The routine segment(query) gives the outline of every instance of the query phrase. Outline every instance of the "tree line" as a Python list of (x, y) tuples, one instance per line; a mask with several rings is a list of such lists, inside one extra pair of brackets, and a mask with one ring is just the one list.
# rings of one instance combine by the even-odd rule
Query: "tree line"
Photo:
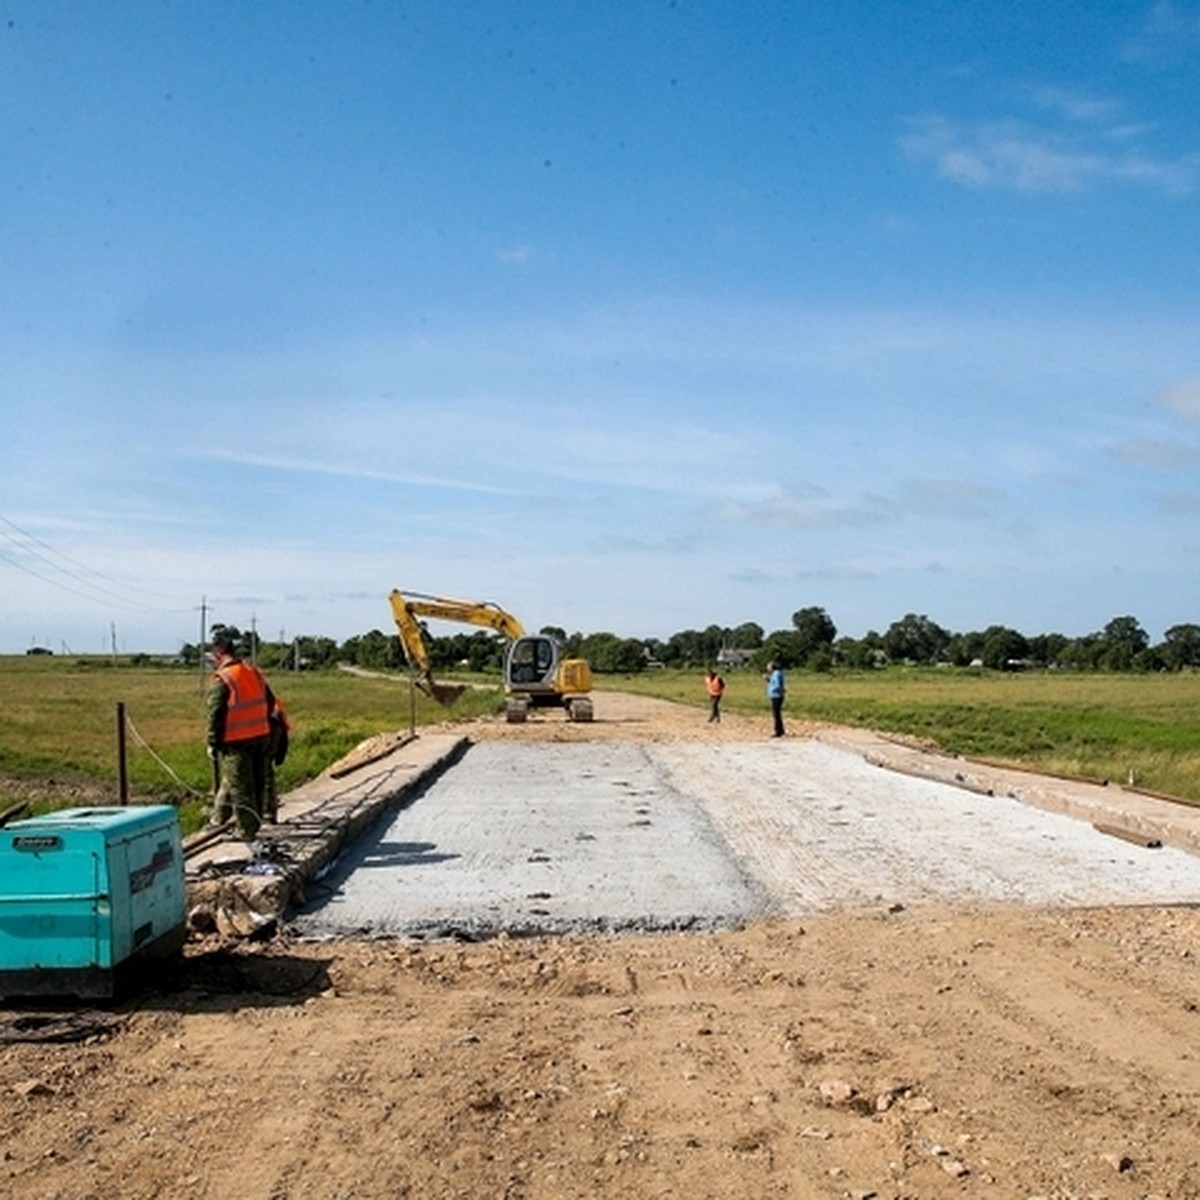
[[(557, 639), (567, 656), (587, 658), (595, 672), (629, 674), (659, 667), (692, 669), (716, 665), (761, 670), (770, 659), (786, 668), (830, 671), (839, 668), (866, 670), (898, 663), (918, 665), (942, 664), (998, 670), (1059, 669), (1083, 671), (1176, 671), (1200, 666), (1200, 624), (1181, 623), (1168, 628), (1162, 641), (1155, 645), (1135, 617), (1117, 615), (1100, 630), (1078, 638), (1050, 632), (1031, 636), (998, 624), (979, 631), (951, 632), (926, 616), (909, 612), (881, 632), (870, 631), (861, 638), (840, 636), (826, 609), (812, 605), (793, 612), (790, 627), (768, 632), (755, 622), (680, 631), (665, 639), (624, 637), (608, 632), (584, 634), (546, 625), (539, 632)], [(321, 669), (343, 662), (371, 669), (400, 669), (406, 666), (398, 637), (375, 629), (342, 642), (320, 636), (302, 636), (286, 643), (265, 641), (234, 626), (215, 625), (212, 632), (229, 634), (244, 657), (251, 657), (266, 669)], [(434, 670), (464, 668), (478, 672), (496, 672), (502, 667), (503, 641), (485, 629), (437, 637), (426, 630), (429, 657)], [(180, 652), (185, 662), (198, 663), (201, 647), (188, 645)]]

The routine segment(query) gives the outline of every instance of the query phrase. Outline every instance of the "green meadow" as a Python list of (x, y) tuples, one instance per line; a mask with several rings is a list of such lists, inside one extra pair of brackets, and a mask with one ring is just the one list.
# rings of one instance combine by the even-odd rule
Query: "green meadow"
[[(172, 803), (180, 807), (185, 831), (201, 823), (212, 786), (212, 767), (204, 750), (205, 678), (194, 668), (129, 663), (102, 658), (21, 657), (0, 657), (0, 811), (30, 791), (29, 785), (53, 781), (47, 796), (79, 784), (100, 792), (110, 804), (118, 799), (118, 705), (124, 705), (128, 792), (132, 801)], [(406, 676), (368, 677), (335, 671), (269, 673), (270, 682), (286, 706), (294, 727), (287, 760), (278, 771), (279, 787), (285, 791), (314, 776), (364, 740), (379, 733), (503, 711), (499, 687), (468, 691), (449, 713), (409, 687)]]
[[(790, 673), (786, 713), (794, 723), (809, 720), (858, 726), (925, 739), (952, 753), (1127, 784), (1200, 802), (1200, 673), (1162, 674), (975, 673), (948, 669), (891, 668), (867, 673)], [(126, 711), (127, 774), (131, 799), (179, 805), (187, 829), (200, 823), (211, 787), (211, 766), (203, 749), (204, 679), (195, 669), (115, 660), (0, 656), (0, 811), (44, 783), (47, 797), (77, 784), (113, 803), (117, 797), (117, 705)], [(271, 675), (295, 725), (288, 759), (278, 773), (284, 791), (314, 776), (362, 741), (378, 733), (474, 717), (503, 710), (499, 685), (471, 689), (448, 711), (411, 689), (405, 676), (368, 677), (332, 670)], [(655, 671), (629, 676), (598, 676), (597, 688), (652, 695), (703, 708), (706, 702), (702, 672)], [(768, 719), (762, 679), (755, 672), (727, 672), (726, 708)]]

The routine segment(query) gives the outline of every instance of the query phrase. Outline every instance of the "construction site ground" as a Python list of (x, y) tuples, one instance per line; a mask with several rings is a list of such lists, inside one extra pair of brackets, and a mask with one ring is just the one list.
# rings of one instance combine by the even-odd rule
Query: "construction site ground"
[[(196, 857), (201, 935), (145, 990), (105, 1007), (5, 1005), (0, 1019), (0, 1193), (18, 1198), (165, 1197), (340, 1200), (381, 1197), (817, 1197), (891, 1200), (969, 1196), (1056, 1200), (1196, 1200), (1200, 1185), (1200, 812), (1131, 791), (964, 762), (858, 731), (792, 727), (783, 741), (769, 739), (767, 714), (707, 724), (703, 710), (603, 693), (591, 725), (548, 714), (520, 727), (485, 721), (382, 744), (356, 768), (285, 797), (280, 826), (251, 849), (214, 838)], [(521, 784), (537, 768), (553, 787)]]

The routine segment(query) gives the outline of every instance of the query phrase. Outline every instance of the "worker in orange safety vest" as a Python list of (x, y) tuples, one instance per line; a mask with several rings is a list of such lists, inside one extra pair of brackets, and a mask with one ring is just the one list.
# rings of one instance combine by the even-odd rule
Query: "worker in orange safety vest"
[(225, 633), (216, 633), (211, 646), (214, 669), (207, 696), (207, 749), (214, 761), (217, 786), (211, 824), (222, 825), (233, 819), (240, 837), (252, 841), (262, 823), (267, 797), (268, 764), (271, 736), (270, 715), (277, 702), (261, 670), (237, 657), (234, 641)]
[(725, 683), (722, 677), (713, 669), (709, 669), (706, 674), (706, 687), (710, 705), (709, 723), (720, 723), (720, 704), (725, 688)]

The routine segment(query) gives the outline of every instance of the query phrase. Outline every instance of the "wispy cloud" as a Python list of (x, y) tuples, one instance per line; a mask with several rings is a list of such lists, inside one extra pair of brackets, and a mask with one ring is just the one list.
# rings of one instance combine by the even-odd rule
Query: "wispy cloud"
[(834, 530), (885, 524), (896, 519), (883, 497), (864, 497), (851, 502), (836, 499), (823, 488), (805, 485), (779, 488), (771, 494), (753, 501), (731, 502), (715, 507), (713, 517), (730, 523), (814, 531)]
[(905, 118), (906, 132), (898, 139), (902, 149), (913, 161), (932, 164), (939, 176), (968, 188), (1063, 193), (1106, 182), (1141, 184), (1172, 195), (1192, 192), (1200, 179), (1200, 154), (1190, 153), (1169, 158), (1149, 152), (1139, 144), (1154, 130), (1148, 123), (1112, 122), (1123, 106), (1118, 101), (1057, 88), (1040, 88), (1029, 93), (1035, 107), (1062, 119), (1054, 126), (1008, 117), (971, 123), (954, 121), (937, 113)]
[(428, 488), (516, 497), (531, 497), (533, 493), (467, 479), (400, 472), (389, 472), (356, 465), (352, 466), (306, 459), (282, 457), (233, 451), (211, 451), (202, 455), (207, 459), (256, 468), (283, 472), (325, 475), (361, 481), (376, 481)]
[(1122, 109), (1122, 103), (1115, 99), (1095, 96), (1087, 93), (1059, 87), (1045, 86), (1031, 89), (1030, 96), (1034, 105), (1076, 122), (1094, 122), (1113, 118)]
[(812, 531), (825, 531), (887, 525), (913, 517), (940, 517), (956, 519), (973, 519), (991, 515), (1003, 495), (998, 490), (964, 481), (932, 479), (905, 481), (890, 495), (864, 493), (851, 498), (838, 498), (822, 487), (811, 485), (780, 487), (769, 494), (753, 500), (727, 503), (716, 508), (714, 516), (729, 523)]

